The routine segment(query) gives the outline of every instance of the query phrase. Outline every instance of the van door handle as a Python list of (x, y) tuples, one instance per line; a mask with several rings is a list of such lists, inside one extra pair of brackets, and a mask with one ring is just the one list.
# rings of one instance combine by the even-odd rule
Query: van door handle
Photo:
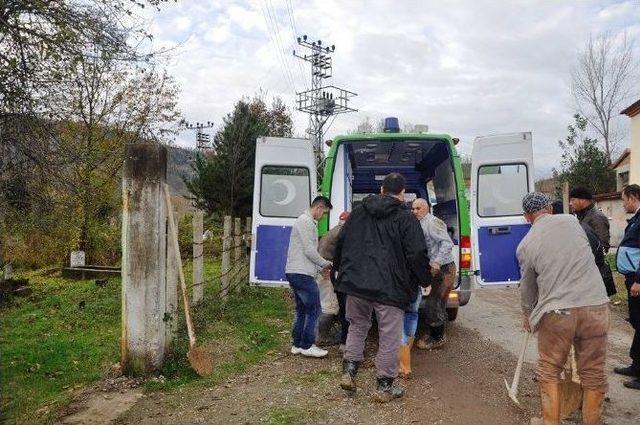
[(499, 226), (495, 227), (490, 227), (488, 232), (492, 235), (499, 235), (510, 234), (511, 232), (511, 226)]

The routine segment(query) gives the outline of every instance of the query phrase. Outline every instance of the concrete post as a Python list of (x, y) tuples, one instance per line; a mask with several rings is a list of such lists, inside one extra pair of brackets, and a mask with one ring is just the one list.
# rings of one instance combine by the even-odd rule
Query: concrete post
[(122, 319), (121, 364), (126, 374), (133, 375), (144, 375), (155, 371), (163, 365), (166, 341), (166, 325), (164, 320), (166, 309), (166, 209), (164, 205), (163, 185), (166, 179), (167, 150), (163, 146), (152, 144), (131, 144), (126, 146), (122, 187), (123, 199), (122, 234)]
[(242, 244), (241, 222), (241, 218), (237, 217), (234, 221), (234, 267), (236, 275), (235, 277), (237, 281), (236, 284), (236, 292), (241, 292), (241, 286), (240, 281), (243, 277), (239, 270), (243, 268), (241, 257), (242, 253), (242, 249), (241, 242)]
[(251, 247), (252, 225), (252, 218), (250, 217), (246, 217), (245, 232), (245, 239), (247, 246), (245, 250), (247, 257), (249, 258), (251, 254)]
[(569, 214), (570, 212), (569, 197), (569, 183), (565, 181), (563, 184), (563, 213), (565, 214)]
[(232, 242), (231, 231), (232, 221), (230, 216), (224, 216), (222, 252), (222, 267), (221, 274), (222, 272), (221, 285), (221, 298), (224, 302), (228, 299), (229, 282), (231, 267), (231, 240)]
[[(174, 350), (177, 336), (178, 324), (178, 309), (179, 299), (178, 288), (179, 276), (178, 265), (174, 254), (173, 239), (169, 234), (168, 213), (167, 215), (167, 225), (166, 229), (167, 233), (166, 266), (166, 310), (164, 319), (166, 327), (165, 332), (165, 353), (170, 356), (176, 351)], [(179, 223), (175, 223), (176, 229)]]
[(204, 214), (202, 210), (196, 210), (193, 215), (193, 278), (192, 297), (194, 305), (199, 304), (203, 299), (203, 293), (204, 289), (203, 282), (204, 269), (203, 256), (203, 218)]

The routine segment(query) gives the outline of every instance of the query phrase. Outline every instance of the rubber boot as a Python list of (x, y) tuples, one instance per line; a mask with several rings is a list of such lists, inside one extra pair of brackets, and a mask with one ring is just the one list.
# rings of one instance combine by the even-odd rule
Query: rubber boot
[(599, 425), (602, 412), (602, 408), (604, 397), (604, 393), (597, 391), (585, 389), (583, 393), (582, 411), (583, 423), (585, 425)]
[(357, 374), (360, 362), (349, 360), (343, 359), (342, 367), (343, 373), (340, 382), (340, 387), (345, 390), (355, 392), (357, 387), (356, 388), (355, 378), (356, 374)]
[(411, 349), (413, 345), (414, 338), (410, 337), (407, 344), (401, 346), (399, 350), (399, 369), (398, 374), (401, 378), (406, 379), (410, 379), (412, 371), (411, 368)]
[(390, 401), (396, 398), (401, 398), (404, 394), (404, 389), (398, 385), (394, 383), (394, 378), (382, 377), (384, 378), (377, 378), (377, 388), (374, 396), (376, 401), (381, 403), (385, 403)]
[(560, 425), (560, 385), (556, 383), (540, 383), (540, 384), (542, 415), (542, 425)]

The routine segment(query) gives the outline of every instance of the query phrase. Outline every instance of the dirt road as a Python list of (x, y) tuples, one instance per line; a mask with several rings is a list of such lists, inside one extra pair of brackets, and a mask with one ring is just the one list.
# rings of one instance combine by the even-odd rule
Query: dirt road
[[(524, 409), (514, 408), (506, 394), (503, 378), (510, 380), (516, 363), (515, 353), (521, 340), (517, 289), (476, 290), (470, 304), (461, 310), (457, 321), (449, 326), (449, 341), (444, 349), (432, 352), (413, 351), (414, 378), (406, 382), (407, 393), (404, 398), (381, 406), (372, 401), (375, 369), (369, 357), (358, 377), (359, 390), (354, 396), (346, 395), (337, 385), (340, 372), (340, 355), (334, 347), (326, 359), (308, 359), (289, 354), (286, 347), (273, 354), (269, 360), (221, 384), (209, 387), (202, 383), (185, 387), (169, 393), (152, 393), (136, 398), (135, 404), (114, 422), (120, 424), (327, 424), (448, 424), (501, 425), (528, 424), (531, 416), (539, 411), (537, 388), (533, 380), (533, 364), (536, 356), (535, 339), (530, 343), (522, 378), (519, 397)], [(611, 376), (610, 400), (606, 404), (606, 424), (637, 424), (640, 419), (637, 408), (638, 394), (621, 386), (622, 379)], [(614, 315), (610, 341), (610, 364), (624, 363), (631, 336), (628, 326), (619, 313)], [(371, 357), (375, 347), (371, 346), (367, 351)], [(580, 423), (567, 420), (566, 424)]]

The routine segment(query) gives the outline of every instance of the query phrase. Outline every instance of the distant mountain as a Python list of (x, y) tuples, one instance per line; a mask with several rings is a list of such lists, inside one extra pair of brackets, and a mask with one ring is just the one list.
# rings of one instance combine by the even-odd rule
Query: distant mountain
[(195, 158), (197, 151), (192, 149), (188, 149), (175, 146), (167, 146), (168, 152), (167, 181), (172, 190), (173, 193), (185, 196), (190, 194), (183, 180), (183, 177), (190, 178), (193, 173), (191, 166)]

